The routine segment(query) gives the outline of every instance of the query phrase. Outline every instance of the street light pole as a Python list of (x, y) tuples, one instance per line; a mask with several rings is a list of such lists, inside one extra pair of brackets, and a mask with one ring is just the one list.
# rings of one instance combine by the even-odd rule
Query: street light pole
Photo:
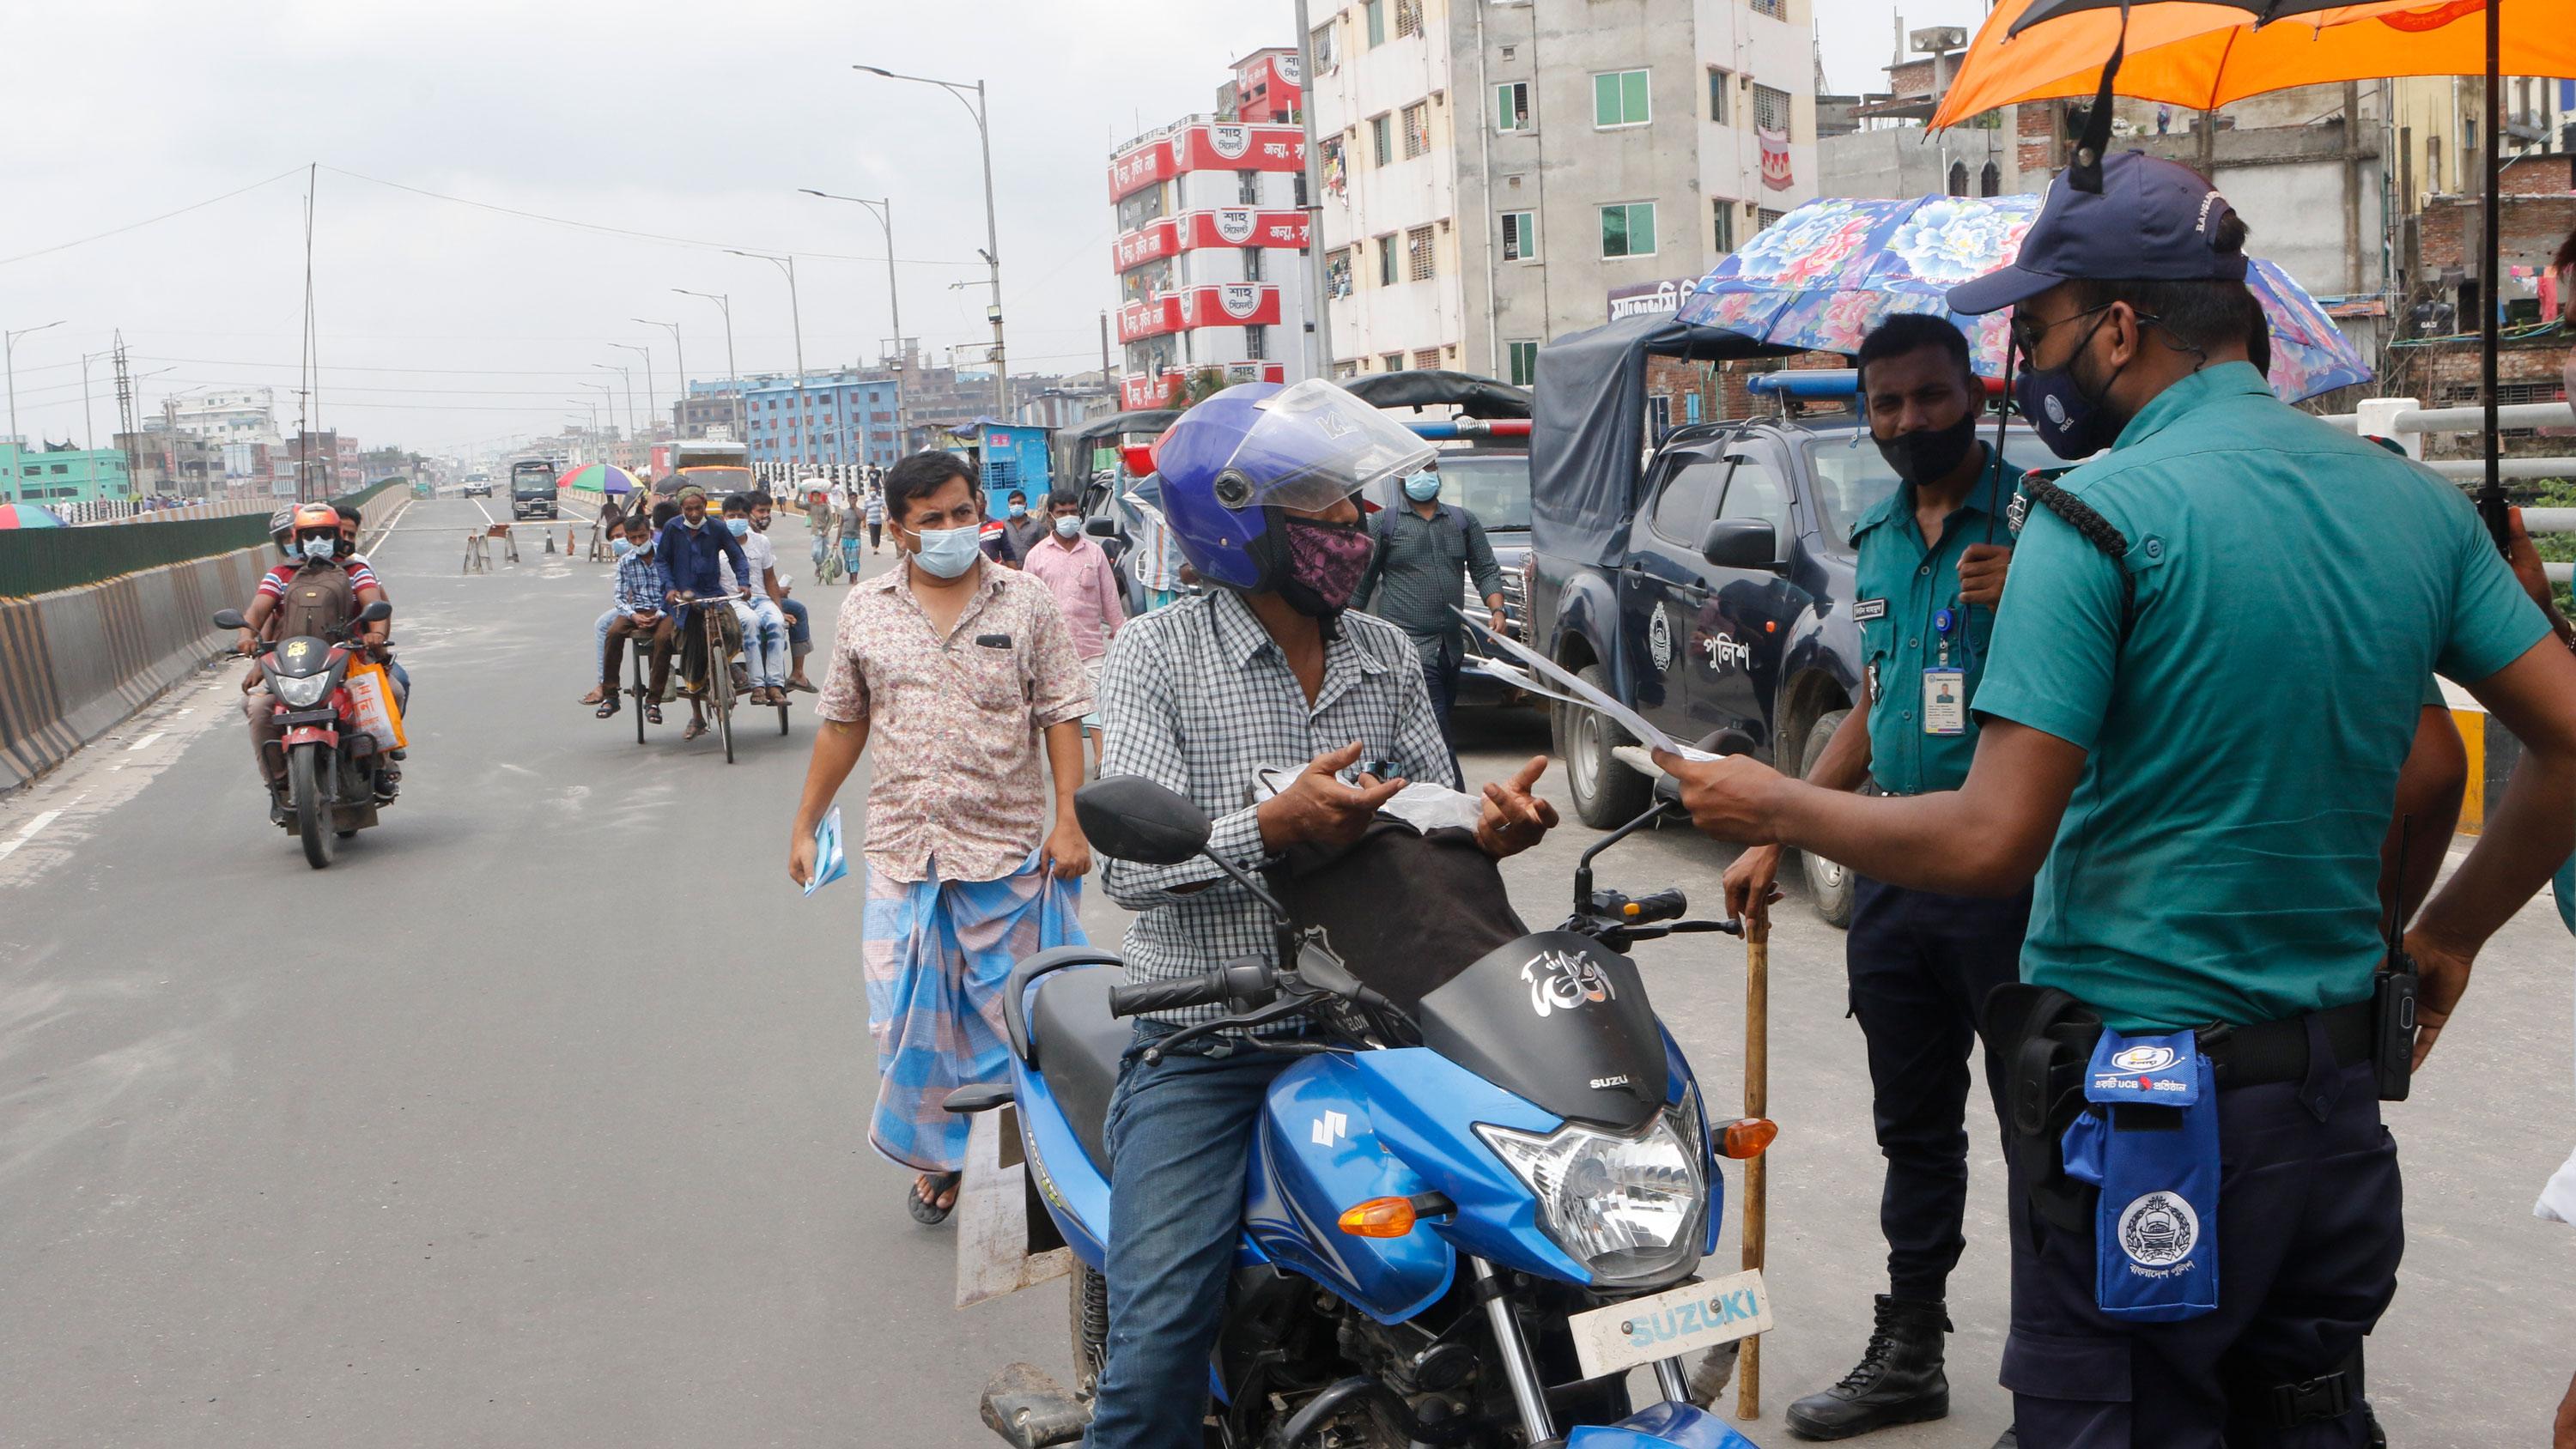
[(806, 370), (801, 348), (801, 313), (793, 255), (779, 256), (728, 249), (734, 255), (757, 258), (780, 266), (789, 286), (791, 298), (791, 319), (795, 345), (796, 385), (796, 450), (801, 455), (809, 445), (811, 419), (806, 414)]
[[(647, 374), (647, 395), (645, 416), (652, 416), (659, 410), (654, 384), (649, 348), (645, 346), (612, 342), (608, 345), (625, 350), (635, 351), (642, 357), (644, 369)], [(630, 429), (635, 424), (630, 416)]]
[[(615, 432), (615, 394), (610, 385), (602, 382), (583, 384), (587, 387), (595, 388), (603, 394), (602, 407), (608, 420), (608, 431)], [(594, 413), (594, 441), (603, 454), (601, 461), (612, 461), (605, 457), (607, 445), (597, 439), (598, 427), (598, 414)]]
[(5, 369), (10, 436), (23, 447), (23, 437), (19, 432), (15, 404), (14, 381), (14, 342), (20, 337), (61, 325), (63, 319), (33, 327), (0, 333), (0, 369)]
[(988, 242), (983, 254), (989, 268), (991, 296), (987, 311), (994, 335), (992, 358), (995, 370), (996, 418), (1008, 422), (1009, 401), (998, 251), (998, 236), (992, 170), (987, 103), (984, 83), (979, 79), (971, 88), (974, 99), (970, 103), (966, 98), (969, 86), (930, 78), (900, 74), (876, 66), (854, 65), (853, 69), (885, 78), (932, 85), (948, 91), (967, 106), (977, 125), (982, 149), (982, 164), (987, 220)]
[[(680, 328), (677, 323), (655, 321), (651, 319), (631, 318), (637, 323), (664, 328), (670, 332), (675, 348), (675, 358), (678, 368), (680, 400), (684, 405), (687, 394), (688, 378)], [(658, 432), (658, 416), (653, 430)], [(675, 416), (675, 435), (678, 426)]]
[(684, 289), (673, 288), (675, 292), (711, 300), (718, 304), (723, 313), (727, 348), (729, 386), (731, 393), (736, 440), (745, 444), (747, 458), (749, 443), (743, 412), (741, 389), (735, 359), (730, 313), (729, 294), (712, 294)]
[[(628, 429), (631, 434), (635, 426), (635, 413), (632, 396), (631, 377), (631, 369), (620, 365), (592, 363), (593, 367), (603, 370), (612, 370), (620, 372), (627, 399)], [(612, 396), (612, 421), (614, 416)]]
[(899, 296), (890, 215), (890, 198), (875, 200), (834, 194), (808, 188), (802, 190), (804, 194), (821, 198), (841, 200), (862, 206), (882, 224), (886, 248), (890, 313), (898, 388), (895, 410), (895, 452), (901, 453), (905, 434), (903, 379), (904, 339), (900, 323)]

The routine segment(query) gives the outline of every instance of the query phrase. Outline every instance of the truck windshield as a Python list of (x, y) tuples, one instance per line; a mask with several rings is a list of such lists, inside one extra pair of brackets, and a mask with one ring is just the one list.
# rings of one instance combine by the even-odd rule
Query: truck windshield
[(1438, 461), (1442, 501), (1465, 508), (1488, 530), (1528, 530), (1531, 525), (1531, 483), (1529, 458), (1525, 455), (1490, 455), (1467, 457), (1442, 456)]
[(553, 493), (555, 481), (552, 466), (542, 463), (524, 463), (514, 466), (511, 478), (511, 485), (515, 496), (526, 496)]
[(1847, 433), (1810, 438), (1805, 447), (1820, 506), (1820, 535), (1836, 554), (1851, 553), (1851, 529), (1861, 516), (1893, 493), (1899, 481), (1865, 430), (1855, 429)]

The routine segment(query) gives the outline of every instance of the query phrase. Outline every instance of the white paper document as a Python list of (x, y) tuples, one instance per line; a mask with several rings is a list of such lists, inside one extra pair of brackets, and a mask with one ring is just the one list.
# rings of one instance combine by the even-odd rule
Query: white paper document
[(1664, 751), (1692, 761), (1710, 761), (1720, 757), (1673, 740), (1641, 715), (1517, 641), (1497, 634), (1462, 608), (1452, 608), (1491, 645), (1505, 651), (1537, 677), (1544, 686), (1539, 692), (1590, 708), (1604, 715), (1641, 743), (1654, 750)]

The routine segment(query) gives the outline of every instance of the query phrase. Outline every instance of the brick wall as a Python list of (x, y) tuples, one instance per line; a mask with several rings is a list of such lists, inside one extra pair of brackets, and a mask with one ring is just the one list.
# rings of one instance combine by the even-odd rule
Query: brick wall
[[(2058, 145), (2054, 132), (2054, 119), (2057, 113), (2057, 103), (2046, 102), (2019, 105), (2016, 138), (2019, 169), (2025, 177), (2045, 178), (2058, 165)], [(2025, 190), (2038, 191), (2042, 187), (2025, 182)]]
[[(2470, 337), (2392, 349), (2385, 396), (2414, 396), (2430, 407), (2476, 406), (2482, 399), (2481, 349), (2476, 338)], [(2566, 397), (2562, 369), (2568, 355), (2568, 339), (2558, 334), (2521, 341), (2507, 340), (2500, 348), (2498, 358), (2499, 401), (2506, 404), (2562, 400)], [(2565, 456), (2576, 451), (2576, 426), (2539, 430), (2504, 430), (2502, 451), (2504, 455)], [(2472, 432), (2427, 435), (2425, 442), (2426, 457), (2457, 458), (2481, 456), (2479, 435)]]
[[(2501, 234), (2503, 261), (2509, 273), (2512, 266), (2545, 266), (2558, 247), (2576, 227), (2576, 194), (2544, 195), (2508, 193), (2501, 197), (2504, 221)], [(2419, 221), (2420, 278), (2437, 279), (2446, 267), (2460, 267), (2465, 274), (2478, 271), (2483, 236), (2481, 199), (2446, 195), (2429, 200)]]

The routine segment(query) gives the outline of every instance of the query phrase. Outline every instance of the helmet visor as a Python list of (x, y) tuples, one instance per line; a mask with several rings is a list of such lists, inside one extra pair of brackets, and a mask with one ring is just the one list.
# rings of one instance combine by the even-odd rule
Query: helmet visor
[(1328, 381), (1312, 378), (1289, 387), (1256, 404), (1261, 416), (1242, 438), (1217, 481), (1218, 500), (1227, 507), (1276, 506), (1309, 511), (1325, 510), (1376, 480), (1410, 470), (1435, 453), (1433, 446), (1390, 417)]

